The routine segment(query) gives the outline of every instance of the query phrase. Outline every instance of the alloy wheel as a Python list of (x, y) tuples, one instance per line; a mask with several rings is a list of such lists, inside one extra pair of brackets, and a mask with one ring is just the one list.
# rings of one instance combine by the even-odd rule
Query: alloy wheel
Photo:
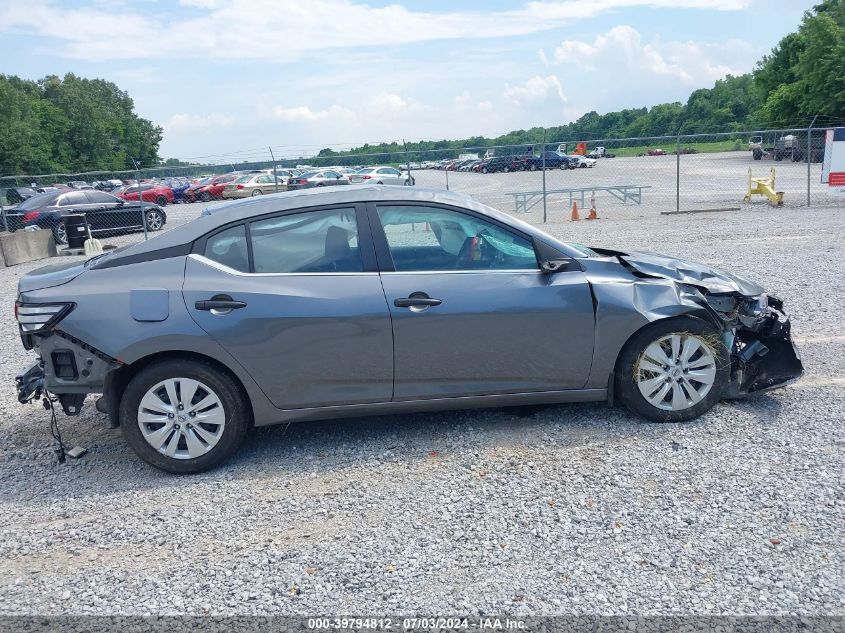
[(146, 216), (147, 228), (152, 231), (157, 231), (161, 229), (163, 225), (163, 219), (160, 213), (156, 211), (149, 211)]
[(635, 366), (635, 381), (643, 397), (653, 406), (661, 410), (676, 411), (690, 408), (705, 398), (713, 386), (717, 373), (715, 356), (708, 343), (699, 336), (689, 333), (673, 333), (662, 337), (648, 345), (639, 358)]
[(175, 459), (193, 459), (208, 453), (217, 445), (223, 434), (226, 420), (225, 412), (220, 398), (206, 385), (196, 380), (187, 378), (171, 378), (158, 383), (146, 392), (138, 407), (138, 424), (145, 441), (160, 453)]
[(54, 229), (54, 238), (57, 243), (63, 244), (67, 244), (67, 237), (66, 228), (63, 222), (59, 222)]

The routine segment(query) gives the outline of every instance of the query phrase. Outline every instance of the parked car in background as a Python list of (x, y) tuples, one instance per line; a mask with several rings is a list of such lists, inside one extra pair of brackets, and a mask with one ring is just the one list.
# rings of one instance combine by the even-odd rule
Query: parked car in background
[(401, 185), (408, 186), (415, 184), (415, 180), (407, 171), (403, 171), (389, 166), (379, 166), (363, 168), (348, 177), (350, 184), (368, 184)]
[(288, 190), (294, 190), (328, 186), (343, 185), (350, 185), (349, 179), (336, 171), (330, 170), (319, 170), (304, 173), (290, 179), (288, 186)]
[(83, 190), (84, 189), (93, 189), (93, 187), (88, 183), (84, 181), (71, 181), (67, 183), (67, 186), (73, 189)]
[(241, 176), (226, 184), (221, 195), (223, 199), (233, 199), (258, 196), (286, 190), (286, 186), (282, 178), (278, 178), (278, 184), (272, 175), (264, 173), (259, 174), (249, 174)]
[[(157, 183), (142, 183), (140, 185), (140, 196), (146, 202), (150, 202), (162, 207), (168, 204), (172, 204), (175, 200), (173, 192), (171, 188)], [(139, 185), (136, 184), (128, 186), (119, 193), (118, 197), (125, 200), (139, 200)]]
[(578, 155), (568, 155), (568, 158), (573, 162), (576, 167), (581, 168), (590, 168), (594, 167), (598, 160), (589, 157)]
[(217, 205), (193, 221), (153, 239), (91, 259), (29, 272), (20, 279), (15, 312), (22, 344), (36, 356), (17, 380), (18, 399), (25, 403), (45, 388), (66, 414), (79, 414), (87, 393), (103, 394), (102, 407), (138, 456), (152, 466), (173, 473), (193, 473), (213, 468), (234, 454), (251, 427), (310, 420), (442, 410), (578, 402), (620, 402), (636, 415), (655, 422), (680, 423), (698, 418), (721, 401), (786, 386), (800, 377), (804, 369), (793, 345), (783, 303), (754, 283), (706, 265), (655, 255), (586, 247), (568, 243), (466, 196), (447, 192), (394, 187), (360, 186), (284, 193), (269, 198)]
[(101, 191), (105, 191), (110, 192), (122, 186), (123, 182), (117, 179), (111, 179), (103, 181), (99, 181), (92, 183), (94, 188)]
[(198, 189), (194, 195), (195, 199), (204, 202), (222, 199), (222, 194), (227, 184), (232, 182), (244, 174), (240, 172), (234, 172), (213, 177), (208, 183)]
[(38, 194), (35, 189), (28, 187), (13, 187), (6, 190), (5, 195), (6, 199), (9, 204), (17, 204)]
[(171, 178), (160, 181), (160, 184), (171, 189), (173, 196), (175, 202), (185, 202), (185, 192), (192, 184), (190, 180), (186, 178), (180, 178)]
[(518, 171), (522, 168), (518, 160), (511, 156), (497, 156), (485, 159), (476, 165), (472, 170), (482, 173), (490, 173)]
[(183, 200), (188, 203), (198, 202), (198, 194), (201, 189), (211, 182), (213, 176), (201, 178), (194, 182), (187, 188), (183, 191)]
[(521, 158), (521, 162), (524, 170), (534, 171), (544, 169), (576, 169), (576, 163), (568, 156), (560, 154), (556, 152), (548, 150), (538, 155), (526, 155)]
[(52, 231), (55, 241), (60, 244), (68, 242), (63, 220), (66, 215), (75, 214), (85, 214), (92, 234), (128, 231), (143, 230), (145, 220), (149, 231), (159, 231), (166, 222), (166, 213), (157, 205), (144, 203), (142, 216), (142, 206), (137, 200), (133, 202), (118, 198), (111, 194), (91, 188), (87, 190), (75, 190), (51, 192), (36, 195), (6, 213), (10, 231), (34, 227)]

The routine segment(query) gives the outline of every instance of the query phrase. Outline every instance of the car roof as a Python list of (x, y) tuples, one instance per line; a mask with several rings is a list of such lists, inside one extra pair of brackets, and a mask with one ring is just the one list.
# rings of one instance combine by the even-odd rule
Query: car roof
[(202, 215), (186, 224), (173, 228), (150, 239), (116, 251), (109, 259), (108, 267), (119, 265), (119, 260), (144, 261), (147, 255), (161, 251), (173, 251), (173, 255), (183, 254), (183, 247), (217, 229), (233, 222), (267, 214), (327, 205), (351, 204), (367, 202), (430, 203), (456, 206), (479, 212), (559, 247), (563, 246), (568, 255), (572, 252), (570, 247), (521, 220), (482, 204), (468, 195), (439, 189), (430, 188), (363, 184), (338, 187), (302, 189), (243, 199), (216, 205), (205, 210)]

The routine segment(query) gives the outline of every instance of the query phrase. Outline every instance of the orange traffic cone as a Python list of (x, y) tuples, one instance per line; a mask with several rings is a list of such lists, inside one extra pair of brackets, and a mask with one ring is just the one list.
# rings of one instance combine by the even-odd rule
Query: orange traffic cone
[(577, 203), (576, 201), (573, 201), (572, 209), (571, 214), (571, 221), (576, 221), (580, 220)]

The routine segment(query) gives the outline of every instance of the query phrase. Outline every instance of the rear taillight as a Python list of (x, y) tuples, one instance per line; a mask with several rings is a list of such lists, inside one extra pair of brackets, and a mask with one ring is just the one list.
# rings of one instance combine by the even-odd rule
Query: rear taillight
[(22, 218), (24, 223), (31, 222), (37, 220), (40, 216), (40, 211), (31, 211), (25, 213)]
[(368, 175), (363, 175), (362, 178), (363, 180), (367, 180), (372, 178), (372, 176)]
[(238, 190), (241, 190), (245, 188), (244, 185), (240, 184), (238, 184), (237, 187)]
[(52, 327), (68, 314), (74, 307), (74, 303), (31, 304), (16, 302), (15, 307), (15, 316), (22, 333), (27, 334), (37, 333), (48, 329)]

